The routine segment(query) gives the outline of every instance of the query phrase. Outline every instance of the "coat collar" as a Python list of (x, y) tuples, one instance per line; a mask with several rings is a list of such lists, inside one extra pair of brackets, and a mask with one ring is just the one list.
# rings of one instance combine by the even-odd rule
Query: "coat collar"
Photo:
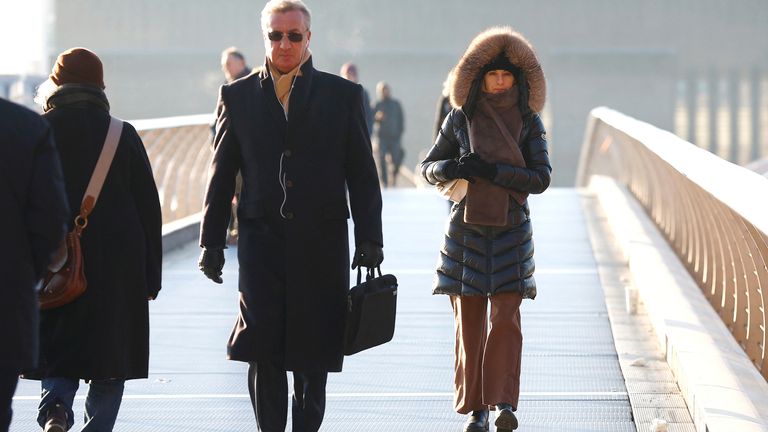
[[(288, 120), (288, 124), (293, 124), (301, 121), (309, 108), (309, 100), (315, 72), (311, 55), (301, 67), (301, 75), (296, 77), (296, 81), (290, 96)], [(265, 93), (270, 112), (279, 117), (284, 123), (285, 119), (284, 112), (280, 103), (277, 99), (271, 74), (268, 66), (265, 64), (258, 73), (262, 91)]]

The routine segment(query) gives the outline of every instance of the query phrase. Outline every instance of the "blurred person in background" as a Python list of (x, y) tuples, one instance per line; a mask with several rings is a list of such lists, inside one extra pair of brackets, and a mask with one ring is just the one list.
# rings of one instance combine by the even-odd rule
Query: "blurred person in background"
[[(73, 403), (81, 378), (90, 384), (85, 403), (83, 432), (105, 432), (113, 429), (122, 400), (125, 380), (146, 378), (148, 374), (149, 340), (149, 318), (148, 301), (156, 298), (161, 287), (162, 248), (160, 203), (151, 168), (143, 143), (134, 128), (127, 121), (123, 127), (118, 146), (102, 188), (81, 239), (87, 290), (71, 303), (41, 312), (40, 331), (40, 360), (38, 369), (25, 377), (41, 380), (42, 396), (39, 406), (38, 424), (47, 432), (64, 432), (74, 425)], [(104, 92), (103, 64), (96, 54), (84, 48), (72, 48), (59, 54), (48, 80), (40, 86), (36, 100), (43, 106), (44, 116), (50, 124), (61, 159), (72, 222), (78, 214), (82, 200), (105, 141), (110, 121), (110, 104)]]
[(287, 371), (293, 372), (292, 432), (317, 432), (325, 413), (327, 373), (342, 371), (345, 322), (349, 284), (349, 245), (347, 219), (352, 214), (356, 249), (351, 267), (378, 267), (383, 260), (382, 209), (381, 194), (364, 116), (361, 85), (315, 69), (311, 49), (311, 14), (301, 0), (272, 0), (266, 4), (260, 17), (267, 56), (264, 67), (252, 75), (220, 88), (214, 155), (210, 170), (200, 234), (200, 270), (215, 283), (222, 283), (226, 232), (238, 170), (243, 176), (239, 213), (239, 240), (238, 244), (240, 312), (228, 343), (228, 359), (249, 363), (248, 384), (258, 430), (267, 432), (284, 431), (287, 423), (288, 395)]
[(243, 53), (235, 47), (229, 47), (222, 52), (221, 57), (221, 67), (226, 79), (226, 83), (230, 83), (246, 76), (251, 73), (251, 68), (247, 64)]
[(444, 82), (440, 97), (437, 103), (435, 118), (435, 124), (433, 136), (433, 142), (436, 141), (442, 126), (442, 123), (453, 108), (450, 101), (450, 94), (451, 74), (450, 71)]
[(519, 403), (522, 342), (520, 306), (524, 298), (534, 299), (536, 295), (532, 233), (527, 196), (544, 192), (550, 184), (551, 170), (544, 128), (538, 113), (544, 108), (545, 82), (540, 64), (530, 43), (521, 35), (508, 27), (496, 27), (483, 32), (474, 39), (454, 69), (450, 93), (453, 108), (444, 122), (434, 145), (421, 165), (421, 173), (431, 185), (462, 178), (469, 181), (466, 197), (452, 207), (439, 259), (434, 294), (449, 294), (455, 318), (455, 351), (454, 408), (459, 413), (469, 415), (464, 432), (489, 431), (489, 409), (498, 410), (495, 423), (497, 432), (508, 432), (519, 427), (515, 413)]
[(378, 149), (379, 171), (381, 182), (384, 187), (395, 186), (397, 175), (405, 153), (402, 147), (401, 138), (405, 128), (403, 111), (400, 102), (392, 97), (390, 86), (384, 81), (377, 83), (377, 101), (373, 109), (375, 125), (374, 130), (375, 142)]
[[(440, 97), (437, 103), (435, 118), (435, 126), (432, 143), (437, 141), (443, 122), (453, 108), (450, 101), (450, 86), (452, 82), (451, 71), (446, 77), (445, 81), (443, 82), (443, 86)], [(448, 212), (450, 212), (453, 206), (453, 202), (449, 200), (447, 201), (448, 207)], [(419, 154), (421, 159), (425, 158), (427, 150), (425, 150), (423, 154)]]
[[(350, 62), (347, 62), (340, 67), (340, 76), (354, 83), (359, 84), (359, 78), (358, 69), (356, 65)], [(365, 112), (365, 116), (369, 136), (372, 132), (373, 126), (373, 113), (368, 92), (363, 86), (363, 107)]]
[(0, 303), (0, 344), (3, 353), (0, 357), (0, 432), (7, 432), (11, 421), (11, 405), (19, 374), (36, 367), (38, 358), (38, 306), (35, 288), (44, 274), (53, 253), (63, 239), (69, 216), (61, 166), (48, 123), (37, 114), (16, 104), (0, 99), (0, 199), (3, 203), (3, 209), (0, 213), (0, 225), (4, 228), (0, 239), (0, 291), (3, 299)]
[[(245, 58), (242, 52), (234, 46), (223, 50), (221, 57), (221, 66), (226, 80), (225, 85), (238, 79), (243, 78), (251, 73), (251, 68), (247, 66)], [(227, 244), (236, 246), (238, 237), (237, 208), (241, 188), (242, 178), (239, 173), (236, 182), (235, 194), (232, 201), (232, 211), (230, 220)], [(211, 137), (215, 136), (215, 123), (211, 125)]]

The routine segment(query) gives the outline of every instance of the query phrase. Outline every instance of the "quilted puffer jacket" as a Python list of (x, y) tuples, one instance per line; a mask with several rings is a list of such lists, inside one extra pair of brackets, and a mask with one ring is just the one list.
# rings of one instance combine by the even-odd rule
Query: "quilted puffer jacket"
[[(471, 151), (469, 128), (473, 106), (484, 67), (501, 53), (505, 53), (512, 63), (521, 68), (523, 84), (520, 88), (528, 107), (522, 114), (523, 123), (519, 145), (527, 166), (521, 167), (496, 163), (497, 173), (493, 183), (509, 189), (536, 194), (544, 192), (550, 184), (551, 172), (546, 136), (542, 121), (537, 113), (543, 108), (545, 88), (543, 75), (532, 48), (524, 38), (508, 28), (494, 28), (483, 33), (475, 39), (453, 72), (454, 81), (451, 93), (451, 101), (454, 108), (446, 118), (434, 145), (421, 165), (421, 172), (428, 183), (435, 184), (449, 180), (444, 171), (449, 160), (457, 159)], [(440, 252), (434, 288), (434, 294), (490, 296), (502, 292), (518, 292), (531, 299), (536, 296), (536, 285), (533, 275), (535, 266), (533, 258), (534, 250), (529, 208), (526, 201), (521, 205), (511, 197), (506, 226), (499, 227), (470, 224), (463, 221), (465, 201), (453, 205)]]

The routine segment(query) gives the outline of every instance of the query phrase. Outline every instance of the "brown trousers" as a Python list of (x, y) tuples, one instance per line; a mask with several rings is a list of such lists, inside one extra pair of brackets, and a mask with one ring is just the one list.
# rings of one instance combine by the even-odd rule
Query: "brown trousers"
[[(518, 293), (500, 293), (487, 298), (479, 296), (450, 296), (451, 302), (454, 311), (456, 340), (455, 349), (455, 374), (454, 401), (455, 409), (458, 413), (465, 414), (501, 403), (508, 403), (517, 408), (519, 398), (522, 345), (521, 318), (519, 309), (522, 301), (522, 295)], [(490, 300), (490, 327), (488, 323), (487, 304)]]

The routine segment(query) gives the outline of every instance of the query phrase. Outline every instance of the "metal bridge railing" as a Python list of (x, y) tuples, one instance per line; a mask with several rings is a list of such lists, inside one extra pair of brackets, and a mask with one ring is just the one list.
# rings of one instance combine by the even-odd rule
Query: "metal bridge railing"
[(577, 177), (577, 186), (585, 187), (593, 174), (607, 175), (626, 185), (661, 231), (731, 332), (764, 377), (768, 378), (768, 351), (766, 347), (766, 322), (768, 318), (768, 202), (768, 179), (751, 171), (728, 162), (679, 138), (673, 134), (606, 108), (596, 108), (590, 114)]
[(214, 120), (212, 115), (195, 115), (189, 116), (130, 121), (132, 125), (136, 128), (143, 141), (151, 163), (160, 198), (164, 225), (201, 212), (207, 177), (208, 168), (213, 154), (210, 133), (210, 124)]

